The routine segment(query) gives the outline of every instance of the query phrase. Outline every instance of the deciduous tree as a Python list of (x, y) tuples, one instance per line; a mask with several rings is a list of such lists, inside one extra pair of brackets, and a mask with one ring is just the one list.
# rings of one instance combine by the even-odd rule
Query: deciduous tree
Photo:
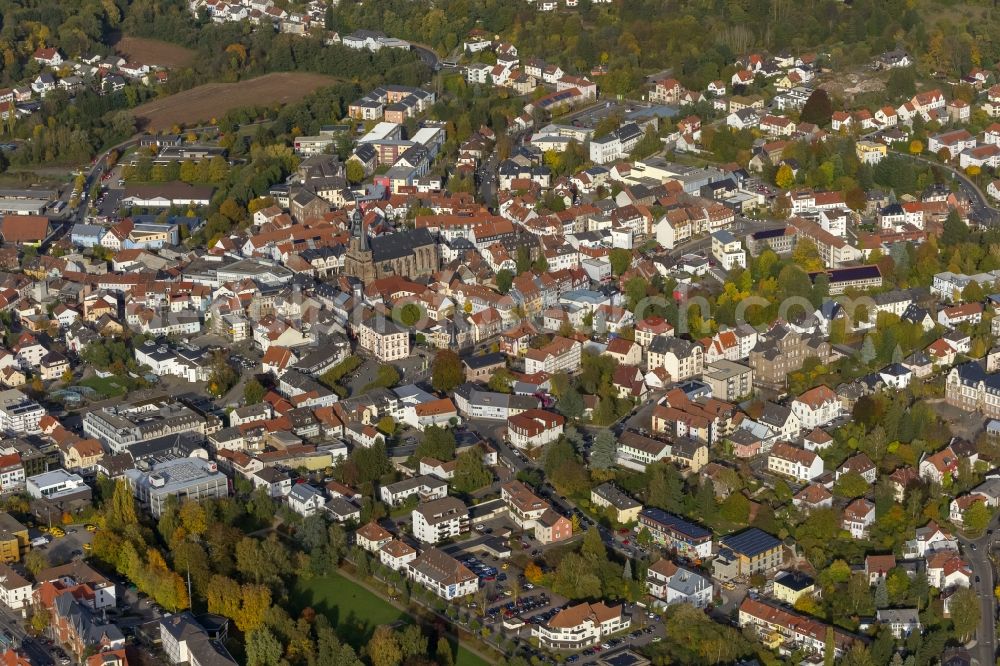
[(619, 276), (626, 272), (631, 265), (632, 255), (632, 251), (621, 248), (614, 248), (609, 253), (609, 260), (611, 264), (612, 272), (615, 276)]
[(247, 405), (252, 405), (260, 403), (263, 399), (267, 389), (255, 378), (252, 379), (248, 380), (244, 386), (244, 400)]
[(374, 632), (365, 649), (373, 666), (398, 666), (402, 661), (404, 655), (395, 633), (392, 628), (387, 625), (380, 625)]
[(961, 643), (967, 641), (975, 631), (980, 618), (980, 603), (976, 592), (971, 588), (960, 587), (952, 596), (949, 603), (949, 609), (956, 636)]
[(819, 127), (824, 127), (829, 124), (833, 111), (832, 103), (828, 94), (823, 88), (817, 88), (809, 97), (803, 107), (801, 114), (801, 119), (805, 122), (813, 123)]
[(464, 381), (464, 374), (460, 358), (453, 350), (444, 349), (437, 352), (433, 361), (431, 383), (434, 389), (441, 392), (450, 392)]
[(594, 440), (593, 447), (590, 454), (590, 465), (595, 468), (600, 469), (606, 469), (612, 466), (615, 460), (616, 450), (614, 437), (608, 432), (601, 432)]

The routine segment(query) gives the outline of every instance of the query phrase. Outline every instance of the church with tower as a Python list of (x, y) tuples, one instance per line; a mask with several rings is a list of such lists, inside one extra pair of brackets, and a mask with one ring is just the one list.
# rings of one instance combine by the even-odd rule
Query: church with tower
[(439, 257), (437, 243), (426, 229), (408, 230), (369, 238), (363, 223), (361, 210), (356, 208), (352, 216), (350, 242), (344, 260), (343, 273), (357, 278), (366, 284), (373, 280), (391, 276), (398, 276), (411, 279), (431, 276), (439, 267)]

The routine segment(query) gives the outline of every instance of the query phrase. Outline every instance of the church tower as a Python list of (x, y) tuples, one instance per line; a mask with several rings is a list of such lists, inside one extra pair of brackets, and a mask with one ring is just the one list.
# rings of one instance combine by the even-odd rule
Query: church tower
[(363, 213), (358, 205), (352, 213), (349, 247), (344, 259), (344, 273), (362, 280), (366, 284), (375, 278), (375, 268), (373, 262), (373, 257), (366, 230), (363, 223)]

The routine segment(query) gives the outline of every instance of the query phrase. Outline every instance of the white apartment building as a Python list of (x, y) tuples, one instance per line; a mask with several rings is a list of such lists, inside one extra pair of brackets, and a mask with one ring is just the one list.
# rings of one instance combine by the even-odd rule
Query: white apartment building
[(23, 490), (26, 477), (24, 467), (20, 456), (17, 452), (8, 454), (0, 455), (0, 491), (5, 493)]
[(135, 348), (134, 353), (138, 365), (146, 365), (154, 375), (161, 376), (170, 375), (182, 378), (190, 382), (207, 381), (211, 374), (211, 357), (206, 351), (188, 346), (173, 347), (167, 344), (159, 344), (150, 340)]
[(632, 122), (623, 126), (603, 137), (592, 139), (590, 143), (590, 160), (598, 164), (604, 164), (616, 161), (628, 156), (644, 135), (643, 131), (636, 123)]
[(89, 489), (81, 476), (60, 468), (39, 474), (26, 479), (26, 491), (30, 497), (38, 499), (45, 498), (56, 499)]
[(782, 442), (774, 444), (768, 457), (768, 470), (775, 473), (790, 477), (798, 481), (809, 481), (816, 478), (824, 472), (824, 464), (822, 458), (814, 452)]
[(712, 254), (724, 269), (728, 271), (732, 270), (738, 266), (742, 268), (746, 268), (746, 254), (742, 247), (741, 242), (730, 232), (726, 230), (721, 230), (712, 233)]
[(580, 366), (582, 345), (578, 341), (556, 335), (551, 342), (540, 349), (529, 349), (525, 354), (525, 371), (529, 374), (540, 372), (551, 374), (576, 371)]
[(794, 400), (791, 405), (792, 412), (798, 419), (802, 429), (809, 430), (823, 426), (838, 418), (842, 413), (842, 405), (838, 398), (837, 394), (828, 387), (821, 385), (804, 393)]
[(469, 515), (468, 510), (462, 501), (453, 497), (445, 497), (424, 503), (412, 511), (412, 529), (414, 536), (424, 543), (435, 544), (447, 539), (455, 537), (469, 530)]
[(563, 433), (565, 418), (558, 414), (538, 409), (530, 409), (523, 412), (507, 417), (507, 439), (514, 446), (521, 449), (535, 448), (557, 440)]
[(317, 513), (322, 509), (325, 503), (325, 497), (321, 492), (308, 484), (304, 483), (293, 484), (286, 498), (289, 507), (298, 514), (304, 517), (308, 517)]
[(622, 606), (612, 607), (607, 606), (602, 602), (592, 604), (585, 602), (561, 611), (545, 624), (532, 627), (532, 635), (537, 638), (542, 647), (549, 649), (579, 650), (599, 643), (605, 638), (630, 627), (631, 619), (622, 614)]
[(875, 505), (870, 501), (864, 498), (860, 498), (855, 500), (844, 509), (842, 520), (842, 528), (850, 533), (853, 539), (862, 539), (867, 537), (870, 526), (875, 522)]
[(704, 369), (704, 353), (702, 348), (699, 344), (675, 337), (658, 336), (651, 341), (647, 351), (647, 366), (650, 370), (660, 367), (664, 368), (670, 375), (673, 381), (679, 381), (701, 375)]
[(361, 324), (358, 328), (358, 342), (360, 347), (369, 352), (381, 361), (388, 362), (405, 358), (410, 355), (409, 332), (402, 329), (392, 322), (381, 318), (376, 317)]
[(417, 557), (418, 553), (416, 549), (404, 542), (398, 539), (393, 539), (381, 547), (378, 552), (378, 556), (381, 563), (395, 571), (404, 571)]
[(0, 600), (8, 609), (19, 610), (32, 602), (32, 584), (20, 575), (7, 564), (0, 564)]
[(417, 495), (425, 501), (447, 497), (448, 483), (431, 475), (422, 475), (417, 477), (403, 480), (380, 488), (380, 500), (391, 506), (398, 506), (412, 496)]
[(429, 548), (407, 565), (407, 574), (410, 579), (424, 586), (442, 598), (449, 600), (466, 596), (475, 593), (478, 589), (478, 577), (461, 563), (437, 548)]
[(46, 415), (45, 409), (38, 403), (16, 388), (0, 392), (0, 430), (6, 433), (16, 435), (39, 433), (39, 423), (42, 417)]

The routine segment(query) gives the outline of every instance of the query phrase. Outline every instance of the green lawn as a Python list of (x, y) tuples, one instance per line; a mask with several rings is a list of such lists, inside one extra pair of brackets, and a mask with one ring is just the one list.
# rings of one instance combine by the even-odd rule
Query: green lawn
[(341, 638), (357, 649), (366, 644), (377, 626), (383, 624), (391, 624), (401, 621), (409, 621), (409, 616), (365, 588), (335, 573), (323, 577), (299, 582), (292, 593), (292, 603), (297, 610), (310, 606), (319, 613), (326, 615), (336, 627)]
[(123, 395), (127, 392), (127, 388), (122, 381), (114, 377), (106, 377), (104, 378), (94, 375), (78, 383), (79, 384), (93, 389), (104, 397), (111, 397)]
[[(336, 627), (339, 636), (357, 650), (366, 644), (377, 626), (399, 622), (408, 623), (412, 621), (411, 616), (397, 609), (388, 602), (365, 588), (337, 573), (299, 582), (292, 592), (292, 605), (296, 612), (308, 606), (327, 616)], [(489, 663), (464, 647), (458, 646), (456, 666), (489, 666)]]
[(457, 653), (456, 666), (490, 666), (489, 662), (480, 657), (463, 646), (460, 646)]

